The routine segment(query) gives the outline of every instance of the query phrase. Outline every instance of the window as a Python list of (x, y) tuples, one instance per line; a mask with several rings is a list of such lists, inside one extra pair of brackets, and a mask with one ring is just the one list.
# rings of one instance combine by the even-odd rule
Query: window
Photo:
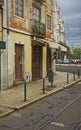
[(15, 14), (21, 17), (23, 17), (23, 0), (15, 0)]
[(51, 16), (47, 15), (47, 29), (50, 29), (51, 31)]
[(34, 6), (33, 17), (35, 22), (39, 22), (40, 20), (40, 9), (35, 7)]

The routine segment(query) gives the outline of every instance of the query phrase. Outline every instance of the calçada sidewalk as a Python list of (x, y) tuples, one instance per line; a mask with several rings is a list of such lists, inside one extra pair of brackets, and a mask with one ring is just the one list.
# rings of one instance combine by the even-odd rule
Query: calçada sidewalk
[(26, 86), (26, 95), (27, 93), (26, 97), (27, 99), (28, 100), (24, 101), (24, 84), (18, 85), (6, 90), (0, 91), (0, 117), (2, 117), (10, 113), (27, 105), (47, 96), (64, 88), (64, 87), (68, 87), (70, 85), (79, 81), (80, 79), (77, 78), (77, 76), (76, 74), (76, 79), (77, 80), (73, 81), (73, 74), (69, 74), (69, 82), (67, 85), (67, 73), (63, 72), (58, 72), (58, 70), (54, 76), (54, 85), (55, 86), (51, 87), (49, 81), (48, 83), (48, 79), (45, 79), (45, 94), (43, 94), (43, 82), (42, 78), (41, 80), (34, 81), (30, 83), (29, 82)]

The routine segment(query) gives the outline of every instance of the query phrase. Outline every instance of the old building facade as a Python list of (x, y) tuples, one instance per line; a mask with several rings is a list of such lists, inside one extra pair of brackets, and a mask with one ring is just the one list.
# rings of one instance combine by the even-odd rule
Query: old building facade
[(61, 12), (59, 8), (56, 0), (54, 2), (54, 11), (55, 9), (54, 22), (55, 27), (54, 30), (54, 34), (55, 42), (59, 43), (58, 42), (60, 41), (65, 42), (64, 36), (65, 38), (64, 24), (64, 20)]
[(55, 14), (54, 7), (54, 0), (4, 0), (4, 5), (1, 5), (1, 2), (0, 5), (0, 41), (5, 41), (6, 45), (6, 48), (2, 50), (1, 57), (1, 87), (0, 89), (6, 89), (26, 79), (29, 82), (46, 77), (50, 68), (52, 67), (52, 57), (56, 47), (54, 35), (54, 12)]
[[(54, 37), (56, 45), (56, 49), (57, 59), (59, 58), (63, 60), (67, 53), (67, 48), (66, 48), (63, 46), (57, 43), (61, 42), (64, 43), (65, 43), (65, 35), (64, 24), (64, 20), (60, 9), (58, 5), (57, 0), (55, 0), (54, 3), (54, 13), (55, 11), (54, 16)], [(60, 57), (58, 57), (58, 51), (60, 53)]]
[[(54, 2), (53, 0), (5, 0), (0, 12), (0, 16), (2, 20), (2, 23), (0, 20), (0, 30), (1, 28), (2, 32), (0, 32), (0, 40), (2, 40), (6, 42), (6, 48), (1, 55), (1, 81), (1, 89), (6, 89), (21, 81), (24, 81), (24, 79), (27, 79), (28, 82), (42, 78), (47, 76), (47, 72), (51, 66), (51, 53), (49, 47), (50, 42), (54, 40), (53, 33), (53, 27), (52, 29), (53, 23), (53, 16), (54, 10), (53, 6)], [(3, 40), (2, 38), (3, 36)]]

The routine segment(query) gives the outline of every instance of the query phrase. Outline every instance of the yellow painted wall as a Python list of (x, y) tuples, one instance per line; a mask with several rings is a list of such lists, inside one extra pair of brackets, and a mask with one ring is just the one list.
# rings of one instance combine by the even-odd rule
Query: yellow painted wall
[(1, 15), (1, 11), (0, 13), (0, 40), (2, 40), (2, 29), (1, 24), (2, 26), (1, 20), (2, 22)]
[(43, 47), (43, 71), (46, 71), (46, 52), (47, 54), (46, 49), (47, 51), (46, 47)]
[[(13, 32), (11, 34), (11, 38), (10, 38), (12, 46), (13, 51), (13, 55), (15, 52), (15, 43), (18, 43), (24, 45), (24, 74), (26, 72), (27, 73), (31, 72), (31, 51), (32, 53), (31, 48), (31, 37), (24, 34)], [(11, 64), (13, 64), (13, 68), (12, 69), (16, 68), (15, 67), (14, 60), (15, 62), (15, 54), (14, 57), (12, 55), (13, 59), (13, 63)], [(15, 70), (14, 69), (14, 71), (15, 71)]]
[[(31, 37), (27, 35), (11, 31), (9, 32), (8, 43), (7, 47), (8, 49), (8, 66), (9, 74), (8, 72), (9, 77), (8, 75), (9, 82), (10, 82), (12, 78), (12, 81), (15, 81), (15, 43), (24, 45), (24, 60), (23, 64), (24, 72), (23, 70), (24, 74), (23, 77), (24, 75), (24, 79), (26, 75), (27, 77), (27, 75), (31, 77), (30, 78), (32, 77), (32, 46)], [(43, 52), (42, 57), (42, 61), (43, 65), (42, 63), (43, 76), (46, 75), (46, 68), (47, 70), (46, 63), (47, 65), (46, 60), (47, 48), (45, 47), (43, 47), (42, 54)]]

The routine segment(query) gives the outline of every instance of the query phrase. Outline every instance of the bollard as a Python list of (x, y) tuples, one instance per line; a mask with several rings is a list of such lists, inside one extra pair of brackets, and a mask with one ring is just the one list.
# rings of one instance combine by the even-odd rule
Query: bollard
[(24, 101), (26, 101), (26, 79), (24, 82)]
[(67, 85), (69, 82), (69, 73), (67, 71)]
[(75, 82), (75, 70), (73, 74), (74, 80)]
[(53, 87), (53, 82), (51, 82), (51, 87)]
[(80, 77), (80, 71), (78, 66), (78, 80)]
[(43, 77), (43, 94), (45, 94), (45, 79)]
[(48, 78), (50, 83), (51, 81), (51, 87), (53, 87), (53, 79), (54, 81), (53, 76), (53, 70), (51, 68), (48, 73)]

